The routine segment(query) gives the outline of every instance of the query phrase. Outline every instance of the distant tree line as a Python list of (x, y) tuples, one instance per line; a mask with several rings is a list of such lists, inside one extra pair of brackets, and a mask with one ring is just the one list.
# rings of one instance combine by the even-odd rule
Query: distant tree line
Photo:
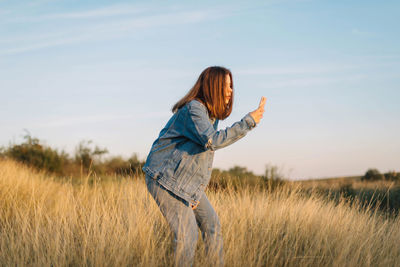
[(286, 180), (284, 176), (277, 166), (267, 164), (265, 167), (265, 171), (263, 175), (257, 175), (250, 171), (245, 167), (235, 166), (227, 170), (221, 170), (217, 168), (213, 169), (209, 186), (209, 189), (214, 190), (219, 190), (229, 188), (236, 190), (239, 190), (246, 187), (257, 190), (271, 190), (276, 188), (285, 184)]
[[(107, 148), (102, 148), (96, 145), (91, 141), (82, 141), (76, 146), (74, 154), (72, 156), (65, 152), (52, 148), (28, 133), (24, 137), (22, 144), (11, 144), (7, 147), (0, 147), (0, 157), (12, 159), (38, 169), (61, 176), (65, 176), (82, 177), (90, 172), (99, 175), (135, 175), (142, 174), (142, 168), (145, 162), (138, 159), (137, 155), (133, 154), (130, 158), (126, 159), (120, 156), (104, 157), (108, 152)], [(213, 169), (209, 189), (224, 189), (230, 186), (237, 189), (244, 187), (249, 187), (262, 189), (275, 187), (284, 184), (284, 177), (276, 166), (270, 165), (266, 165), (265, 172), (263, 175), (257, 175), (250, 171), (245, 167), (235, 166), (227, 170)]]
[[(89, 140), (83, 140), (76, 146), (74, 154), (71, 156), (65, 152), (54, 149), (27, 133), (24, 137), (24, 141), (20, 144), (11, 144), (7, 147), (0, 147), (0, 157), (10, 158), (41, 170), (63, 176), (77, 176), (91, 172), (101, 175), (107, 174), (130, 175), (142, 174), (142, 168), (145, 162), (140, 160), (136, 154), (127, 159), (120, 156), (115, 156), (104, 158), (102, 157), (109, 151), (94, 144)], [(224, 188), (229, 185), (240, 188), (244, 186), (265, 187), (275, 187), (283, 184), (285, 179), (281, 172), (276, 166), (270, 165), (266, 165), (264, 175), (257, 175), (250, 171), (245, 167), (235, 166), (227, 170), (213, 169), (210, 188)], [(395, 181), (400, 182), (400, 172), (391, 171), (386, 173), (380, 173), (377, 169), (371, 168), (361, 178), (362, 181)]]
[(373, 168), (369, 169), (368, 169), (366, 173), (361, 178), (362, 181), (377, 181), (381, 180), (392, 181), (396, 181), (400, 182), (400, 172), (392, 171), (390, 171), (386, 173), (380, 173), (377, 169)]
[(7, 147), (0, 148), (0, 157), (10, 158), (17, 161), (41, 170), (63, 176), (77, 176), (91, 172), (98, 174), (121, 174), (126, 175), (134, 173), (135, 174), (140, 173), (144, 162), (139, 160), (135, 153), (130, 158), (126, 159), (120, 156), (114, 156), (106, 159), (102, 159), (103, 155), (108, 153), (108, 150), (94, 145), (92, 141), (81, 141), (76, 147), (73, 157), (63, 151), (59, 151), (44, 144), (37, 138), (32, 137), (29, 133), (24, 136), (24, 141), (20, 144), (11, 144)]

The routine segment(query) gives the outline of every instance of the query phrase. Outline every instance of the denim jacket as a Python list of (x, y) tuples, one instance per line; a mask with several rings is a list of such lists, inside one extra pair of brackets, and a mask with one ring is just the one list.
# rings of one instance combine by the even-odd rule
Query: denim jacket
[(176, 112), (161, 131), (158, 138), (154, 142), (152, 146), (143, 169), (144, 172), (172, 193), (186, 201), (186, 205), (195, 204), (200, 200), (201, 193), (206, 187), (211, 177), (212, 165), (215, 150), (222, 148), (235, 142), (246, 135), (247, 132), (257, 125), (249, 113), (241, 120), (235, 123), (230, 127), (217, 131), (218, 120), (214, 120), (209, 117), (207, 109), (202, 103), (196, 100), (192, 100)]

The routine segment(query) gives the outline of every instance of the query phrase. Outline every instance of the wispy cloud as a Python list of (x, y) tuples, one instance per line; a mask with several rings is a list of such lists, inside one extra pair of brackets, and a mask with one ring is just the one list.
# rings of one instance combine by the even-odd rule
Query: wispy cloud
[(345, 64), (327, 65), (326, 64), (322, 65), (314, 65), (305, 65), (273, 67), (260, 67), (243, 69), (239, 69), (236, 73), (243, 75), (288, 75), (311, 74), (318, 74), (325, 73), (340, 72), (352, 70), (357, 69), (364, 65), (349, 64)]
[(144, 114), (136, 114), (132, 115), (126, 114), (116, 114), (112, 115), (108, 114), (103, 114), (80, 116), (68, 116), (53, 118), (46, 120), (37, 121), (33, 123), (28, 128), (54, 128), (61, 127), (74, 126), (86, 124), (95, 124), (100, 123), (113, 122), (117, 121), (120, 122), (127, 121), (132, 122), (133, 120), (144, 119), (165, 118), (171, 115), (169, 112), (164, 111), (162, 112), (151, 112)]
[(119, 6), (114, 6), (102, 8), (86, 11), (77, 12), (63, 13), (47, 15), (41, 17), (41, 19), (79, 19), (96, 18), (116, 16), (137, 14), (146, 11), (146, 9), (132, 6), (125, 6), (117, 5)]
[(38, 22), (51, 20), (55, 21), (60, 20), (67, 20), (90, 19), (95, 19), (111, 17), (129, 15), (133, 15), (142, 13), (150, 9), (149, 8), (129, 5), (114, 5), (112, 6), (102, 7), (89, 10), (76, 11), (60, 13), (48, 14), (44, 14), (36, 16), (19, 16), (12, 18), (10, 18), (6, 21), (11, 22), (25, 23), (32, 22)]
[(296, 88), (309, 87), (321, 85), (325, 85), (345, 82), (346, 83), (361, 81), (367, 78), (367, 75), (360, 74), (351, 75), (342, 77), (316, 77), (294, 78), (277, 81), (268, 82), (266, 85), (261, 85), (265, 88), (275, 89), (280, 88)]
[(8, 10), (0, 9), (0, 16), (4, 16), (11, 13), (10, 12), (9, 10)]
[[(176, 11), (155, 15), (144, 15), (133, 18), (122, 19), (118, 17), (110, 20), (86, 24), (86, 26), (75, 26), (75, 28), (67, 28), (46, 34), (40, 34), (37, 36), (33, 33), (23, 36), (16, 36), (6, 39), (0, 40), (0, 44), (3, 43), (3, 47), (0, 46), (0, 55), (11, 55), (51, 47), (80, 43), (89, 41), (108, 40), (125, 36), (129, 33), (132, 33), (139, 29), (154, 28), (161, 26), (176, 25), (182, 25), (194, 23), (199, 23), (210, 20), (219, 19), (229, 14), (227, 12), (223, 12), (213, 9), (206, 10), (184, 11)], [(48, 19), (50, 17), (57, 18), (108, 16), (120, 14), (124, 12), (120, 7), (115, 7), (108, 9), (104, 8), (85, 12), (46, 15)], [(128, 12), (133, 12), (134, 8)]]
[[(362, 72), (384, 68), (393, 67), (398, 67), (400, 63), (398, 55), (390, 55), (386, 56), (371, 56), (359, 58), (355, 58), (352, 62), (335, 63), (327, 62), (322, 64), (320, 63), (310, 63), (298, 65), (277, 66), (269, 67), (263, 67), (261, 66), (249, 68), (237, 69), (234, 74), (249, 76), (277, 76), (294, 77), (300, 75), (304, 76), (309, 75), (317, 76), (326, 75), (344, 74), (348, 75), (352, 72)], [(394, 61), (388, 61), (385, 59), (390, 59)]]
[(26, 4), (28, 6), (33, 7), (40, 6), (54, 2), (56, 1), (52, 0), (35, 0), (33, 1), (28, 1), (28, 3), (23, 3)]
[(30, 51), (46, 48), (57, 46), (70, 44), (77, 43), (84, 41), (90, 40), (91, 36), (88, 36), (82, 35), (80, 36), (68, 38), (62, 38), (49, 41), (39, 42), (33, 44), (21, 46), (14, 48), (12, 48), (6, 49), (0, 52), (0, 55), (10, 55), (17, 54), (25, 52)]
[(353, 28), (351, 31), (353, 35), (359, 36), (362, 37), (373, 37), (376, 35), (372, 32), (361, 30), (357, 28)]
[(259, 87), (274, 89), (281, 88), (299, 88), (321, 86), (342, 83), (351, 83), (365, 80), (372, 77), (368, 73), (380, 67), (390, 65), (386, 63), (375, 63), (365, 64), (354, 62), (355, 63), (329, 64), (315, 64), (293, 65), (274, 67), (262, 67), (237, 70), (236, 74), (247, 76), (269, 76), (267, 84), (258, 84)]

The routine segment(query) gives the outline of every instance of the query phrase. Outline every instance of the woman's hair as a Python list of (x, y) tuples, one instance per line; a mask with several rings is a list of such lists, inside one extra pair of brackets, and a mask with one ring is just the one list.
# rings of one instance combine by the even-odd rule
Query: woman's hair
[(212, 66), (205, 69), (200, 75), (197, 81), (188, 93), (173, 106), (172, 111), (174, 113), (176, 112), (187, 103), (194, 99), (201, 101), (207, 108), (211, 118), (215, 118), (221, 120), (225, 119), (230, 115), (232, 111), (233, 101), (233, 92), (231, 96), (228, 104), (225, 104), (224, 86), (225, 82), (225, 76), (228, 74), (231, 80), (231, 87), (233, 91), (233, 88), (233, 83), (232, 74), (230, 70), (223, 67), (216, 66)]

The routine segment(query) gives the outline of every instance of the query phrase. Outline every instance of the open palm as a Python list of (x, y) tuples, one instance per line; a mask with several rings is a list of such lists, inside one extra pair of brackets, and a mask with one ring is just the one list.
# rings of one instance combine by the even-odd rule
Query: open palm
[(260, 101), (259, 105), (257, 109), (251, 112), (250, 113), (250, 114), (253, 118), (257, 124), (258, 124), (263, 116), (265, 103), (266, 103), (267, 98), (263, 96)]

